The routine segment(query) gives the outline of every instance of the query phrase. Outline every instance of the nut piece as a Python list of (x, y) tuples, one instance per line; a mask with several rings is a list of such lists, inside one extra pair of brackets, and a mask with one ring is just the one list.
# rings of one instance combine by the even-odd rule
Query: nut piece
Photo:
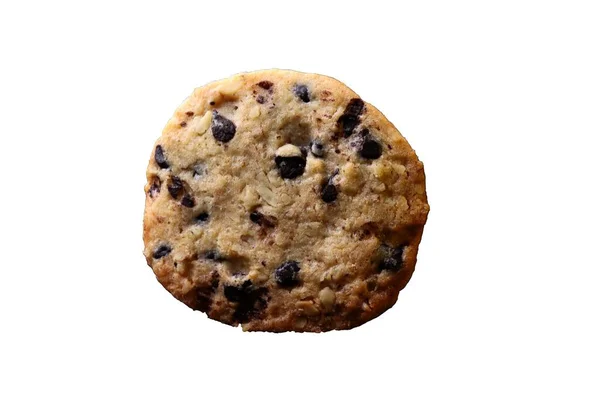
[(406, 167), (403, 165), (397, 163), (393, 163), (392, 166), (396, 172), (399, 176), (399, 177), (403, 177), (406, 171)]
[(306, 325), (308, 321), (307, 320), (305, 317), (298, 317), (294, 322), (294, 324), (295, 328), (300, 329), (304, 328)]
[(278, 199), (276, 195), (274, 194), (272, 190), (265, 185), (260, 184), (256, 186), (256, 190), (259, 194), (260, 196), (265, 202), (274, 207), (278, 205)]
[(195, 118), (192, 123), (191, 126), (192, 130), (199, 135), (202, 135), (207, 131), (211, 124), (212, 118), (212, 112), (208, 111), (200, 118)]
[(225, 97), (228, 98), (237, 98), (237, 93), (241, 90), (243, 82), (239, 77), (235, 77), (235, 78), (227, 80), (217, 87), (217, 91)]
[(382, 193), (386, 190), (386, 186), (384, 183), (380, 182), (378, 183), (373, 183), (373, 191), (377, 193)]
[(403, 211), (407, 211), (409, 208), (409, 206), (407, 200), (404, 196), (398, 196), (397, 201), (398, 204), (400, 209)]
[(313, 158), (312, 157), (307, 160), (307, 165), (306, 169), (308, 173), (312, 174), (321, 173), (325, 171), (325, 164), (322, 160)]
[(302, 153), (300, 149), (300, 148), (291, 144), (286, 144), (277, 149), (276, 154), (277, 157), (302, 157)]
[(349, 194), (356, 194), (362, 189), (363, 185), (363, 178), (361, 172), (359, 168), (355, 163), (347, 162), (342, 166), (341, 171), (341, 176), (340, 185), (343, 191)]
[(324, 308), (329, 311), (329, 310), (333, 309), (333, 307), (335, 303), (335, 294), (331, 288), (327, 287), (323, 289), (322, 289), (319, 294), (319, 299)]
[(377, 162), (373, 164), (372, 169), (373, 173), (378, 180), (387, 185), (391, 185), (397, 181), (398, 175), (393, 167), (388, 163), (381, 162)]
[(248, 185), (246, 185), (240, 196), (242, 203), (247, 211), (251, 210), (256, 206), (260, 204), (260, 199), (258, 193), (253, 188)]
[(248, 114), (248, 115), (250, 119), (254, 119), (258, 118), (261, 114), (260, 106), (259, 108), (258, 106), (256, 107), (251, 108)]
[(336, 265), (329, 269), (321, 275), (320, 280), (320, 282), (337, 282), (341, 281), (345, 274), (345, 270), (344, 270), (343, 266)]
[(319, 314), (319, 312), (317, 308), (312, 301), (301, 301), (297, 303), (298, 308), (306, 315), (309, 316), (315, 316)]

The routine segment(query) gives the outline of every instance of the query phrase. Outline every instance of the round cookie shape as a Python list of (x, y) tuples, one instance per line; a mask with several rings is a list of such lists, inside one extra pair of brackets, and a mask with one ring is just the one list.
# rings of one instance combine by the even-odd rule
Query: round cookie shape
[(241, 74), (197, 88), (176, 111), (152, 149), (147, 175), (143, 238), (145, 258), (161, 284), (177, 299), (215, 320), (251, 331), (285, 331), (316, 332), (352, 328), (371, 320), (393, 306), (415, 269), (418, 248), (429, 210), (423, 165), (399, 131), (376, 109), (339, 81), (320, 75), (281, 70), (268, 70)]

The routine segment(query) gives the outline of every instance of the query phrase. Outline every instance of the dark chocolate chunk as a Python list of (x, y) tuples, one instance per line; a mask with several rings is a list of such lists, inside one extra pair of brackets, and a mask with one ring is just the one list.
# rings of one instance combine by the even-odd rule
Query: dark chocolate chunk
[(310, 101), (310, 98), (308, 89), (306, 85), (298, 84), (293, 87), (293, 91), (296, 96), (301, 100), (306, 103)]
[(364, 109), (364, 103), (360, 98), (355, 98), (350, 100), (342, 116), (341, 115), (337, 122), (341, 129), (345, 137), (350, 136), (360, 121), (359, 116), (363, 113)]
[(219, 285), (219, 281), (220, 277), (219, 273), (215, 269), (211, 273), (211, 279), (209, 284), (204, 284), (196, 288), (196, 296), (195, 303), (192, 308), (203, 312), (207, 312), (210, 310), (212, 303), (214, 294)]
[(321, 190), (321, 198), (324, 202), (329, 203), (334, 202), (337, 198), (338, 192), (336, 187), (330, 180), (324, 185), (323, 186)]
[(226, 260), (225, 259), (225, 257), (220, 254), (217, 250), (207, 250), (204, 255), (206, 259), (211, 260), (218, 262)]
[(179, 196), (183, 189), (183, 183), (180, 178), (176, 177), (171, 177), (170, 181), (167, 185), (168, 190), (170, 194), (173, 198), (177, 198)]
[(238, 322), (244, 323), (256, 317), (259, 317), (261, 313), (266, 307), (269, 299), (268, 296), (268, 288), (253, 288), (242, 296), (236, 309), (233, 316)]
[(258, 224), (260, 225), (263, 217), (263, 214), (257, 211), (255, 211), (250, 214), (250, 219), (253, 223)]
[(383, 253), (383, 257), (380, 262), (378, 267), (381, 271), (386, 270), (396, 271), (400, 270), (403, 266), (403, 255), (405, 246), (394, 248), (385, 245), (379, 250)]
[(196, 288), (196, 296), (195, 303), (193, 309), (203, 312), (207, 312), (211, 308), (212, 302), (212, 298), (214, 294), (215, 289), (209, 286), (204, 286)]
[(182, 121), (180, 124), (181, 127), (183, 127), (187, 126), (187, 122), (186, 121)]
[(260, 312), (266, 307), (268, 299), (267, 296), (268, 290), (264, 288), (255, 287), (250, 280), (245, 280), (242, 285), (228, 285), (224, 286), (224, 294), (227, 299), (228, 300), (237, 304), (234, 314), (234, 319), (239, 322), (247, 322), (252, 318), (258, 316)]
[(206, 222), (209, 218), (209, 214), (205, 212), (201, 212), (196, 218), (196, 222), (198, 223), (201, 223)]
[(287, 157), (275, 156), (275, 162), (279, 171), (281, 177), (285, 179), (292, 179), (302, 175), (304, 172), (306, 164), (306, 158), (298, 156)]
[(323, 157), (324, 153), (324, 147), (320, 140), (316, 139), (310, 143), (310, 150), (312, 154), (316, 157), (320, 158)]
[(267, 216), (266, 216), (258, 211), (253, 211), (250, 215), (250, 220), (255, 224), (267, 227), (274, 227), (275, 225), (275, 221), (273, 217)]
[(345, 137), (349, 137), (353, 132), (356, 127), (359, 123), (359, 121), (358, 117), (350, 115), (343, 115), (338, 119), (338, 123), (341, 127), (343, 133)]
[(227, 299), (228, 300), (234, 302), (239, 302), (240, 300), (244, 295), (245, 289), (239, 286), (226, 285), (225, 287), (224, 285), (224, 294)]
[(358, 116), (362, 114), (364, 110), (364, 102), (359, 98), (354, 98), (349, 101), (349, 102), (344, 112), (345, 115), (349, 115)]
[(257, 85), (262, 88), (267, 90), (271, 88), (273, 85), (273, 83), (269, 81), (262, 81), (257, 84)]
[(189, 118), (190, 117), (194, 115), (194, 112), (192, 111), (187, 111), (186, 114)]
[(219, 279), (220, 277), (218, 272), (216, 271), (212, 271), (211, 276), (211, 286), (214, 290), (215, 289), (218, 287), (219, 283)]
[(300, 268), (298, 262), (294, 261), (286, 261), (278, 267), (275, 271), (274, 276), (275, 280), (280, 286), (289, 287), (293, 286), (299, 282), (299, 274)]
[(382, 148), (380, 143), (369, 137), (366, 137), (363, 142), (359, 150), (359, 154), (364, 158), (369, 159), (378, 159), (382, 154)]
[(169, 254), (172, 250), (171, 246), (165, 245), (160, 245), (153, 253), (153, 258), (155, 259), (159, 259), (164, 257)]
[(155, 156), (154, 154), (155, 161), (160, 168), (164, 169), (169, 168), (169, 164), (166, 159), (164, 152), (164, 151), (161, 145), (157, 145), (155, 149)]
[(256, 97), (256, 101), (260, 104), (264, 104), (266, 100), (264, 96), (263, 95), (259, 95)]
[(236, 132), (236, 127), (234, 123), (230, 120), (218, 114), (216, 110), (213, 113), (213, 119), (211, 125), (213, 136), (216, 140), (224, 143), (228, 142), (233, 139)]
[(194, 207), (195, 203), (194, 199), (193, 198), (190, 194), (185, 194), (182, 199), (181, 201), (181, 205), (190, 208)]

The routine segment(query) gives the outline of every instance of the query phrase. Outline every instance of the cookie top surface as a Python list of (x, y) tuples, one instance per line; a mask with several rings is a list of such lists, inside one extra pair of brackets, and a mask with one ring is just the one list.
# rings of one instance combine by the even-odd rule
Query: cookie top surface
[(210, 318), (248, 330), (283, 331), (322, 331), (353, 328), (373, 318), (392, 306), (414, 271), (418, 247), (428, 212), (423, 165), (399, 131), (376, 109), (339, 81), (326, 76), (279, 70), (271, 70), (240, 74), (196, 89), (175, 112), (153, 149), (147, 172), (144, 230), (145, 256), (162, 286), (191, 308), (207, 313)]

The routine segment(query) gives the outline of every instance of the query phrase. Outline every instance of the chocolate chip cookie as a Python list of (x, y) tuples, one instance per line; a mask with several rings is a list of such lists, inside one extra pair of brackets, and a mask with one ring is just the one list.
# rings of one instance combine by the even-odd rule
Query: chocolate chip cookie
[(196, 89), (175, 112), (154, 147), (147, 172), (144, 230), (145, 257), (162, 285), (180, 301), (218, 321), (253, 331), (321, 331), (352, 328), (372, 319), (392, 306), (414, 271), (418, 247), (428, 212), (423, 165), (399, 131), (376, 109), (339, 81), (325, 76), (280, 70), (271, 70), (240, 74)]

